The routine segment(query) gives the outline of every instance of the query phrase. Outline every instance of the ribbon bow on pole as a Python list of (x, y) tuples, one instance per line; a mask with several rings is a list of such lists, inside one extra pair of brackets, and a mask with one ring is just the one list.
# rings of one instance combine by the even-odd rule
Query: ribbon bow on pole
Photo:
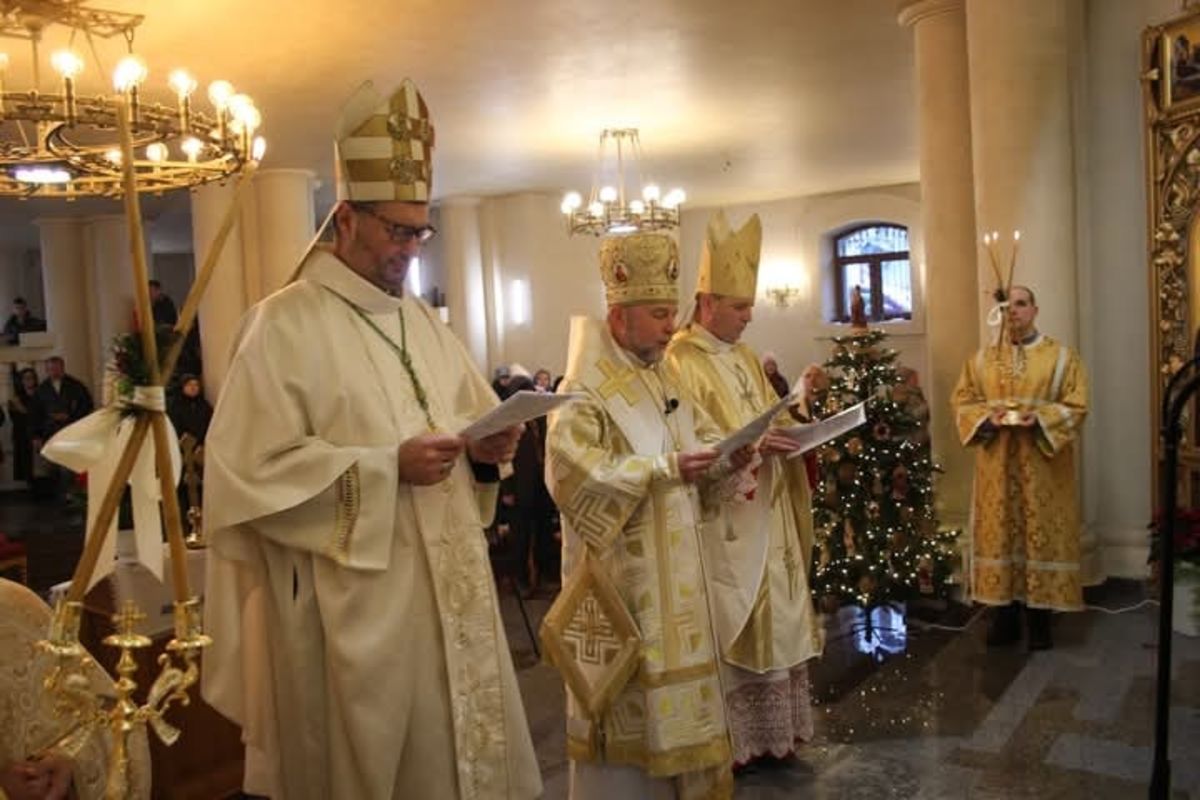
[[(115, 531), (118, 520), (113, 516), (103, 534), (95, 529), (103, 499), (102, 488), (110, 485), (119, 460), (126, 448), (135, 426), (135, 416), (129, 412), (165, 412), (165, 394), (162, 386), (136, 386), (130, 398), (122, 398), (59, 431), (44, 446), (42, 453), (48, 460), (74, 471), (87, 473), (89, 485), (87, 516), (87, 537), (104, 536), (96, 568), (84, 589), (89, 589), (112, 571), (116, 540)], [(163, 577), (162, 515), (159, 508), (163, 484), (156, 474), (156, 455), (153, 445), (143, 437), (139, 445), (128, 481), (130, 485), (137, 557), (160, 581)], [(177, 486), (183, 469), (176, 432), (167, 418), (167, 448), (171, 466), (170, 485)]]

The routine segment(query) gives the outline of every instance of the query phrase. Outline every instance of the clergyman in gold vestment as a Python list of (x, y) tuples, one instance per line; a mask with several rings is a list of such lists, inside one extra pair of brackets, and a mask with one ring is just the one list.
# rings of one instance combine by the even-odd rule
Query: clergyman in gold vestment
[[(724, 471), (712, 446), (721, 437), (701, 409), (695, 407), (661, 357), (676, 326), (679, 263), (675, 241), (658, 233), (604, 239), (600, 260), (609, 308), (606, 322), (579, 317), (572, 320), (567, 370), (559, 392), (579, 392), (585, 397), (551, 415), (547, 437), (546, 483), (562, 515), (564, 588), (542, 624), (547, 653), (568, 685), (567, 733), (572, 800), (607, 800), (614, 798), (725, 798), (732, 795), (729, 746), (715, 645), (701, 559), (698, 491), (707, 491)], [(749, 463), (753, 450), (736, 453), (737, 464)]]
[[(726, 709), (734, 746), (734, 762), (740, 765), (764, 756), (785, 757), (814, 735), (806, 662), (821, 652), (808, 580), (813, 543), (810, 492), (803, 458), (788, 458), (798, 447), (794, 440), (772, 429), (761, 442), (762, 463), (746, 471), (745, 479), (719, 513), (708, 521), (703, 539), (706, 573), (723, 665)], [(732, 231), (722, 211), (709, 224), (699, 268), (695, 320), (675, 336), (667, 354), (686, 388), (727, 436), (752, 421), (776, 401), (775, 393), (755, 353), (739, 339), (752, 318), (762, 237), (761, 224), (756, 214), (738, 231)], [(781, 424), (795, 424), (784, 411)]]
[(203, 693), (213, 706), (242, 726), (247, 749), (246, 791), (280, 800), (347, 798), (435, 798), (449, 800), (522, 800), (541, 794), (540, 778), (498, 609), (482, 528), (495, 506), (497, 463), (512, 458), (520, 428), (469, 443), (454, 433), (499, 402), (459, 342), (424, 303), (402, 291), (407, 268), (431, 233), (428, 203), (433, 132), (424, 101), (410, 81), (383, 97), (366, 84), (345, 106), (337, 142), (339, 180), (332, 249), (317, 246), (305, 256), (294, 280), (247, 313), (207, 438), (205, 518), (209, 543), (205, 618), (214, 641), (203, 662)]
[(1034, 324), (1037, 314), (1036, 298), (1029, 288), (1014, 285), (1009, 292), (1007, 310), (1008, 334), (1003, 342), (982, 349), (965, 364), (952, 398), (960, 441), (976, 450), (973, 496), (969, 588), (975, 601), (1000, 607), (987, 636), (990, 645), (1010, 644), (1020, 639), (1020, 604), (1026, 606), (1030, 649), (1051, 648), (1050, 611), (1079, 611), (1082, 607), (1079, 508), (1076, 481), (1075, 444), (1088, 407), (1087, 374), (1076, 351), (1040, 333)]

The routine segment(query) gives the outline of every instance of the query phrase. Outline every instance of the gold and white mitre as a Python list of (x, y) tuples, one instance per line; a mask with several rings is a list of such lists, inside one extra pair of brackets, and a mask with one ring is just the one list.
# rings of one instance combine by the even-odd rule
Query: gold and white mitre
[(718, 211), (709, 223), (700, 262), (696, 294), (713, 294), (733, 298), (753, 300), (757, 293), (757, 281), (762, 239), (762, 230), (760, 218), (755, 214), (735, 233), (731, 228), (723, 211)]
[(381, 96), (370, 81), (363, 84), (343, 107), (336, 132), (335, 155), (338, 199), (359, 202), (395, 201), (429, 202), (432, 182), (432, 153), (435, 138), (426, 103), (413, 82), (406, 78), (388, 97)]
[(677, 245), (673, 238), (664, 234), (652, 233), (605, 238), (602, 242), (600, 252), (600, 271), (605, 287), (608, 306), (656, 303), (678, 303), (679, 258)]

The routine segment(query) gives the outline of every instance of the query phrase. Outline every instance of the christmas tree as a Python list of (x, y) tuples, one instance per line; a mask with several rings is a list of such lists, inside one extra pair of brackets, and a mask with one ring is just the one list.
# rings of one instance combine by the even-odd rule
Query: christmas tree
[(818, 449), (818, 484), (812, 499), (817, 546), (813, 561), (813, 591), (826, 611), (852, 602), (866, 608), (924, 597), (946, 597), (952, 571), (953, 543), (958, 531), (940, 531), (934, 507), (933, 478), (938, 468), (932, 461), (928, 443), (927, 409), (911, 370), (896, 366), (897, 351), (882, 346), (888, 334), (863, 327), (834, 339), (834, 352), (825, 365), (825, 378), (810, 397), (810, 409), (816, 418), (826, 417), (864, 401), (867, 423)]

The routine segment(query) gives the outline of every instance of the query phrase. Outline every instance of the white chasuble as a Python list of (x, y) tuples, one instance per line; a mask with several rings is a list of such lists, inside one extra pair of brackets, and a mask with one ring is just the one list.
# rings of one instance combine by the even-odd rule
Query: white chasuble
[[(668, 791), (679, 797), (726, 797), (731, 795), (730, 752), (700, 551), (697, 491), (681, 481), (674, 453), (717, 441), (716, 431), (683, 395), (670, 370), (641, 363), (619, 348), (602, 322), (576, 317), (572, 322), (569, 362), (561, 391), (582, 392), (588, 397), (552, 413), (547, 434), (547, 485), (563, 516), (564, 589), (547, 619), (565, 617), (556, 633), (565, 643), (555, 663), (561, 671), (592, 675), (605, 687), (596, 697), (581, 698), (568, 691), (568, 756), (596, 767), (573, 775), (573, 795), (581, 797), (599, 796), (619, 786), (627, 767), (637, 767), (650, 779), (666, 780)], [(562, 607), (586, 572), (585, 561), (612, 583), (637, 632), (636, 665), (614, 682), (603, 684), (603, 675), (620, 643), (584, 602), (577, 612)]]
[[(734, 764), (744, 764), (763, 756), (784, 757), (813, 737), (814, 729), (806, 661), (820, 654), (821, 642), (808, 581), (813, 541), (809, 485), (803, 460), (770, 456), (751, 469), (706, 520), (703, 538), (706, 572), (722, 656), (727, 719), (732, 734)], [(667, 358), (679, 372), (681, 382), (725, 434), (733, 433), (775, 403), (775, 395), (756, 355), (743, 344), (726, 344), (696, 323), (678, 333), (668, 349)], [(795, 424), (785, 412), (777, 424)]]
[(393, 298), (356, 275), (328, 251), (315, 249), (307, 258), (298, 279), (248, 312), (206, 442), (205, 525), (210, 544), (205, 622), (215, 641), (204, 659), (203, 690), (210, 703), (243, 727), (247, 748), (247, 790), (278, 798), (387, 797), (526, 798), (540, 794), (540, 780), (498, 610), (482, 527), (480, 495), (495, 497), (493, 484), (476, 485), (465, 454), (442, 483), (422, 488), (398, 482), (398, 444), (430, 429), (419, 394), (399, 355), (407, 351), (435, 429), (454, 432), (498, 402), (456, 339), (419, 300)]
[[(706, 522), (705, 541), (706, 566), (723, 659), (728, 663), (758, 673), (792, 667), (818, 655), (820, 648), (808, 579), (813, 545), (810, 492), (803, 459), (767, 458), (751, 472), (751, 487), (729, 498)], [(745, 345), (724, 343), (696, 323), (676, 333), (666, 356), (676, 369), (684, 386), (726, 436), (741, 428), (777, 401), (757, 358)]]

